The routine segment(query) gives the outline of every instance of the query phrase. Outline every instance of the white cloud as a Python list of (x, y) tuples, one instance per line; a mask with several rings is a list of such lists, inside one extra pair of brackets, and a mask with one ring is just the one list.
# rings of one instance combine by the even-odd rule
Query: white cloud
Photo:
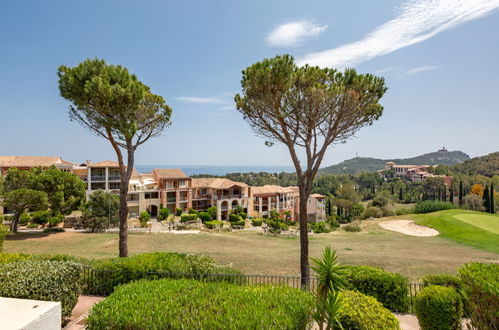
[(297, 61), (299, 65), (309, 64), (324, 67), (330, 67), (343, 68), (349, 66), (354, 66), (365, 61), (423, 41), (441, 32), (468, 21), (484, 16), (499, 7), (499, 0), (408, 0), (401, 8), (401, 12), (397, 17), (383, 24), (367, 35), (364, 39), (332, 49), (320, 52), (307, 54)]
[(440, 66), (436, 66), (429, 65), (425, 66), (417, 67), (407, 70), (405, 73), (405, 75), (412, 75), (423, 72), (428, 71), (434, 70), (440, 68)]
[(190, 103), (194, 103), (211, 104), (223, 104), (227, 101), (219, 98), (205, 97), (197, 97), (185, 96), (183, 97), (178, 97), (176, 98), (178, 101)]
[(300, 45), (306, 39), (315, 37), (327, 29), (327, 25), (321, 26), (309, 21), (295, 21), (280, 25), (271, 32), (266, 38), (267, 43), (271, 46), (283, 46), (287, 47)]

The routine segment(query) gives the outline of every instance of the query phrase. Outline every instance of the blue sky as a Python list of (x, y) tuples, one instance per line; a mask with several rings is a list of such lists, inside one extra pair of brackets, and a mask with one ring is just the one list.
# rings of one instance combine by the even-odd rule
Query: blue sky
[(445, 146), (450, 150), (461, 150), (475, 157), (499, 150), (499, 38), (499, 0), (345, 1), (168, 1), (24, 1), (0, 1), (0, 155), (59, 155), (71, 161), (116, 159), (108, 142), (93, 135), (68, 118), (66, 101), (58, 95), (56, 68), (62, 64), (73, 66), (86, 58), (98, 57), (127, 67), (156, 93), (162, 95), (173, 108), (173, 125), (161, 136), (140, 147), (136, 156), (136, 164), (220, 165), (290, 165), (288, 151), (282, 146), (266, 147), (263, 140), (255, 136), (233, 106), (233, 95), (240, 90), (241, 70), (261, 59), (285, 53), (293, 54), (298, 62), (341, 68), (354, 65), (360, 72), (370, 72), (385, 76), (389, 90), (382, 100), (386, 112), (373, 126), (362, 129), (349, 143), (330, 148), (322, 164), (326, 166), (356, 156), (394, 158), (414, 156)]

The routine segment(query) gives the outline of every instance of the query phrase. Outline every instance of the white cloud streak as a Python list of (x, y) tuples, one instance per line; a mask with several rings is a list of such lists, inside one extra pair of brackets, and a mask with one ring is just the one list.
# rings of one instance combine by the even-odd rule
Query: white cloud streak
[(412, 75), (417, 74), (423, 72), (434, 70), (440, 68), (440, 66), (436, 66), (428, 65), (427, 66), (423, 66), (410, 69), (406, 71), (405, 75)]
[(499, 0), (409, 0), (402, 6), (400, 14), (395, 18), (383, 24), (367, 35), (364, 39), (332, 49), (320, 52), (308, 54), (298, 60), (299, 65), (309, 64), (324, 67), (344, 68), (354, 66), (368, 60), (426, 40), (439, 33), (463, 23), (482, 17), (499, 7)]
[(267, 44), (271, 46), (284, 47), (289, 47), (298, 46), (303, 43), (307, 39), (315, 37), (327, 29), (327, 25), (318, 25), (312, 22), (308, 21), (295, 21), (280, 25), (271, 32), (266, 38)]
[(184, 96), (175, 98), (179, 101), (189, 103), (212, 104), (225, 104), (228, 102), (225, 100), (220, 98), (204, 97), (200, 97)]

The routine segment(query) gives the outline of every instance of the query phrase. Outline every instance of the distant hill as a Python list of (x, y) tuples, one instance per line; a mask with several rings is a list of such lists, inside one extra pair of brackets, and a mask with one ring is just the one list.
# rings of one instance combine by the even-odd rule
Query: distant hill
[(499, 152), (495, 152), (485, 156), (477, 157), (467, 160), (464, 162), (453, 166), (452, 170), (459, 173), (470, 175), (482, 175), (486, 176), (491, 177), (495, 175), (499, 175)]
[(469, 155), (460, 151), (438, 151), (410, 158), (402, 159), (382, 159), (366, 157), (358, 157), (343, 161), (343, 162), (320, 169), (319, 174), (356, 174), (362, 172), (372, 172), (383, 169), (386, 162), (391, 161), (403, 165), (451, 165), (458, 164), (470, 159)]

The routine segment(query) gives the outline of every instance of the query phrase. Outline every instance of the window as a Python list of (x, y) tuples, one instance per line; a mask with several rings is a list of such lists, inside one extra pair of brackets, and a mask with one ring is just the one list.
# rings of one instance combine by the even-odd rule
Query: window
[(157, 192), (145, 192), (145, 199), (155, 199), (159, 198), (159, 193)]
[(174, 188), (173, 182), (171, 181), (165, 181), (165, 188), (170, 189)]
[(91, 190), (104, 190), (106, 189), (105, 184), (105, 182), (92, 182), (91, 185)]
[(109, 182), (108, 185), (109, 185), (109, 189), (114, 190), (116, 189), (120, 189), (120, 182)]
[(127, 196), (127, 200), (130, 201), (138, 201), (139, 197), (137, 193), (136, 195), (135, 193), (133, 194), (128, 194)]
[(186, 181), (179, 181), (179, 187), (183, 188), (187, 186)]
[(207, 192), (206, 189), (201, 189), (200, 192), (201, 195), (206, 195)]

